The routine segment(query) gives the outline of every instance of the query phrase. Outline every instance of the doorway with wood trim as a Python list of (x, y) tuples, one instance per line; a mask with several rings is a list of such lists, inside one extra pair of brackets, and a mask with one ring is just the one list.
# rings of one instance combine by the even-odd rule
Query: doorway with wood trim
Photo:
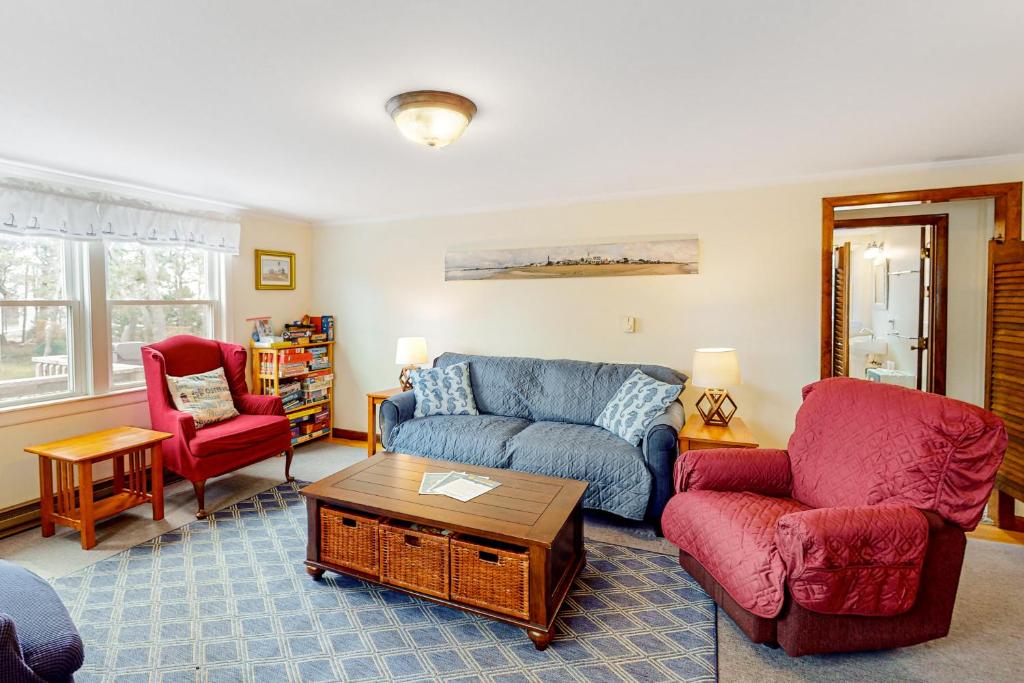
[(891, 207), (984, 199), (991, 200), (993, 206), (987, 263), (987, 286), (984, 306), (985, 314), (984, 368), (980, 372), (984, 381), (983, 400), (978, 402), (1004, 420), (1010, 440), (998, 475), (989, 513), (1001, 528), (1024, 531), (1023, 501), (1024, 497), (1024, 408), (1024, 377), (1018, 368), (1024, 367), (1024, 243), (1022, 239), (1022, 190), (1024, 182), (1008, 182), (993, 184), (890, 192), (822, 198), (821, 306), (821, 377), (831, 377), (834, 369), (833, 278), (833, 233), (837, 219), (836, 211), (844, 207)]
[(887, 383), (893, 383), (944, 395), (946, 391), (946, 351), (949, 219), (947, 214), (868, 217), (836, 220), (833, 232), (832, 314), (833, 340), (833, 376), (847, 376)]

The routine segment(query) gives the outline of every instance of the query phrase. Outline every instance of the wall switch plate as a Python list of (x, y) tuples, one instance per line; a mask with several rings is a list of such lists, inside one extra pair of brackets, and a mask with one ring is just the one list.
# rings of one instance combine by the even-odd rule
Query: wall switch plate
[(623, 319), (623, 331), (626, 333), (634, 333), (636, 330), (636, 317), (628, 316)]

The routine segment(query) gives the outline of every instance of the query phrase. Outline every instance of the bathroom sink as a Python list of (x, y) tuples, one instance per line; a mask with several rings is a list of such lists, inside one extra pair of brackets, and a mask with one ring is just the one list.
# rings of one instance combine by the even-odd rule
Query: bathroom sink
[(849, 349), (851, 353), (884, 355), (888, 353), (888, 345), (886, 341), (870, 337), (871, 336), (854, 336), (849, 339)]

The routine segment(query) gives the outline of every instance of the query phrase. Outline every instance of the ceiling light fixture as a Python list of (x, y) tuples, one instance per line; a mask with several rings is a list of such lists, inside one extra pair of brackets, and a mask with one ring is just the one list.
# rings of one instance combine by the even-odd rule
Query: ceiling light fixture
[(389, 99), (386, 104), (386, 110), (393, 119), (403, 136), (415, 142), (434, 148), (440, 148), (452, 143), (462, 135), (477, 111), (476, 105), (470, 100), (460, 95), (443, 91), (423, 90), (399, 94)]

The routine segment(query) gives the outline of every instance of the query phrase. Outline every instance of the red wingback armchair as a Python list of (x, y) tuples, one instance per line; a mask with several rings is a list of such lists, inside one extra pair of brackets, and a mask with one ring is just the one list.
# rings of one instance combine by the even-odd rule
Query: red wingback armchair
[(966, 544), (965, 532), (978, 525), (1006, 448), (1007, 434), (1000, 419), (980, 408), (937, 395), (849, 378), (833, 378), (807, 385), (788, 449), (722, 449), (684, 452), (675, 463), (675, 494), (662, 515), (663, 534), (680, 549), (680, 563), (754, 642), (780, 645), (791, 656), (900, 647), (942, 637), (948, 633)]
[[(276, 396), (249, 394), (245, 381), (246, 351), (242, 346), (186, 335), (180, 335), (143, 347), (142, 357), (147, 386), (149, 409), (153, 428), (174, 434), (173, 438), (162, 442), (165, 467), (192, 481), (198, 505), (197, 518), (204, 518), (206, 514), (204, 497), (206, 480), (269, 457), (285, 453), (285, 477), (289, 482), (292, 456), (290, 425), (280, 398)], [(238, 416), (197, 429), (192, 415), (175, 409), (164, 377), (190, 375), (209, 371), (223, 366)]]

